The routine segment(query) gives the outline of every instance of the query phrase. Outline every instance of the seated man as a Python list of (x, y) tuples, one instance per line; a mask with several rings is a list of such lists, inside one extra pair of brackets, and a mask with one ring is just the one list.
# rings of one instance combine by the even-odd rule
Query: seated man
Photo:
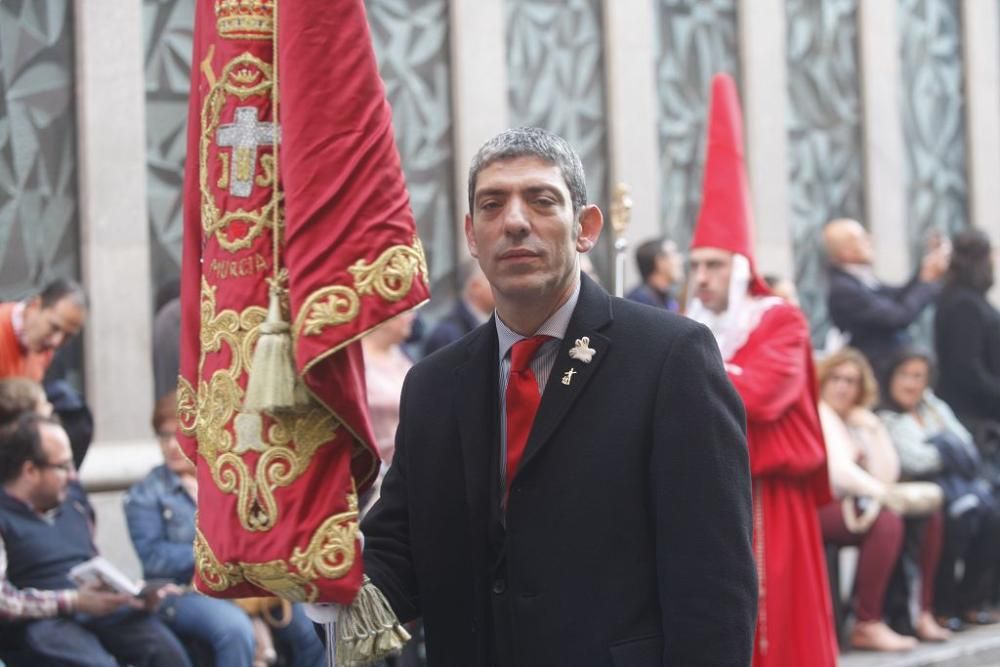
[[(193, 580), (195, 560), (194, 551), (197, 481), (195, 467), (184, 456), (177, 442), (176, 393), (170, 392), (157, 401), (153, 417), (153, 427), (159, 439), (164, 461), (130, 489), (125, 500), (125, 513), (131, 538), (147, 579), (165, 579), (186, 587)], [(211, 646), (215, 667), (245, 667), (266, 653), (266, 645), (255, 645), (254, 630), (249, 616), (232, 601), (207, 597), (192, 590), (166, 599), (159, 610), (160, 617), (181, 637), (200, 641)], [(324, 651), (321, 643), (299, 605), (286, 605), (272, 614), (283, 620), (271, 624), (279, 646), (290, 651), (289, 667), (319, 667), (324, 664)]]
[(0, 616), (4, 638), (20, 640), (40, 662), (83, 667), (117, 667), (119, 662), (137, 667), (164, 667), (191, 666), (183, 649), (171, 632), (143, 608), (152, 606), (128, 595), (76, 588), (67, 576), (71, 568), (96, 556), (93, 538), (93, 512), (77, 479), (68, 438), (59, 424), (30, 411), (0, 430), (0, 564)]

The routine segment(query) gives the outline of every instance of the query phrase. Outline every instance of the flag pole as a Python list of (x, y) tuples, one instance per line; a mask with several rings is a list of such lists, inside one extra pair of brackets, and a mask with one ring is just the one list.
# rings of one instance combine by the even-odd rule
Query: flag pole
[(336, 621), (330, 621), (323, 624), (324, 632), (325, 630), (326, 645), (327, 667), (337, 667), (336, 658)]
[(625, 236), (631, 217), (631, 211), (633, 203), (630, 194), (630, 186), (620, 181), (614, 188), (610, 214), (610, 220), (615, 238), (614, 242), (615, 258), (614, 291), (616, 296), (623, 297), (628, 244), (628, 240)]

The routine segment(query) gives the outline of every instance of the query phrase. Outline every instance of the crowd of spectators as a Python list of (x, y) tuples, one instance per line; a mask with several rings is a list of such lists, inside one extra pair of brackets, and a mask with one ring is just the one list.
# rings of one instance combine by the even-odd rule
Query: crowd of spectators
[[(845, 641), (856, 649), (906, 651), (921, 641), (940, 642), (969, 625), (1000, 621), (1000, 314), (986, 296), (993, 283), (993, 250), (986, 234), (972, 228), (931, 246), (912, 279), (898, 288), (885, 285), (874, 275), (871, 238), (856, 220), (834, 220), (823, 230), (830, 268), (829, 313), (850, 347), (818, 355), (818, 407), (834, 500), (818, 510), (823, 539), (831, 547), (855, 546), (859, 550), (850, 604), (851, 628)], [(58, 280), (24, 301), (0, 304), (0, 598), (0, 655), (8, 664), (153, 665), (322, 665), (324, 649), (298, 605), (271, 599), (238, 603), (201, 596), (192, 590), (197, 484), (193, 466), (176, 445), (176, 399), (169, 378), (176, 376), (178, 301), (170, 286), (161, 297), (155, 335), (156, 408), (151, 422), (164, 459), (128, 491), (123, 505), (129, 532), (147, 584), (141, 596), (75, 585), (68, 571), (98, 555), (94, 542), (94, 511), (76, 473), (90, 442), (92, 422), (83, 399), (68, 382), (44, 375), (55, 353), (84, 326), (88, 308), (83, 290), (70, 280)], [(490, 319), (493, 307), (490, 289), (477, 265), (469, 263), (459, 271), (460, 296), (427, 333), (414, 342), (414, 313), (398, 315), (363, 340), (370, 408), (384, 470), (391, 462), (400, 388), (417, 350), (427, 356)], [(670, 240), (658, 238), (639, 245), (636, 256), (640, 280), (628, 297), (653, 307), (684, 310), (684, 258)], [(911, 327), (930, 307), (934, 312), (932, 346), (915, 346)], [(794, 283), (768, 275), (771, 291), (794, 304)], [(398, 665), (420, 665), (419, 650), (409, 650)]]

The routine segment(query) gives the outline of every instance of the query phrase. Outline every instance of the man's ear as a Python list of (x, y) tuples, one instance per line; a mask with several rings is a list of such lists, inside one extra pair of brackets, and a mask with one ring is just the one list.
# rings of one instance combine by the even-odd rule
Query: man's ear
[(576, 248), (578, 252), (584, 253), (590, 251), (596, 244), (603, 227), (603, 215), (600, 209), (595, 205), (590, 205), (582, 208), (578, 218), (578, 223), (580, 227), (579, 233), (576, 242)]
[(466, 213), (464, 221), (464, 228), (468, 250), (473, 258), (478, 258), (478, 251), (476, 241), (473, 232), (473, 224), (471, 214)]

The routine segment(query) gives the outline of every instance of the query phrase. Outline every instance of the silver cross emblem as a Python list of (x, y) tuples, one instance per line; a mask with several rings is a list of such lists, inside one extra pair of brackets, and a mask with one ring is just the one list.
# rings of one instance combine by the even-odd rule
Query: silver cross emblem
[(221, 148), (230, 147), (234, 149), (230, 165), (230, 194), (235, 197), (248, 198), (253, 191), (254, 175), (257, 159), (257, 149), (261, 146), (272, 145), (277, 140), (280, 144), (280, 129), (270, 122), (261, 122), (257, 120), (258, 108), (250, 106), (235, 108), (235, 122), (220, 126), (216, 135), (217, 145)]

